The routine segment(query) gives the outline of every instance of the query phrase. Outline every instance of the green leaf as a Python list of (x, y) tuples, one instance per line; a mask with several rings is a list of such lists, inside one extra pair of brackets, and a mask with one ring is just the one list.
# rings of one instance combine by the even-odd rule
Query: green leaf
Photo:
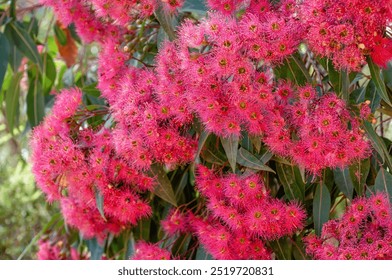
[(221, 142), (224, 149), (229, 162), (234, 173), (235, 171), (236, 163), (239, 140), (239, 137), (235, 135), (232, 135), (226, 138), (221, 138)]
[(257, 170), (259, 170), (271, 172), (275, 173), (275, 171), (269, 167), (265, 165), (258, 159), (255, 156), (245, 149), (241, 147), (238, 151), (236, 160), (238, 164), (242, 165), (243, 166)]
[(371, 112), (373, 113), (380, 107), (381, 97), (378, 93), (374, 82), (373, 80), (370, 80), (368, 86), (366, 87), (365, 100), (369, 100), (371, 102), (370, 104)]
[(204, 0), (186, 0), (183, 5), (181, 9), (181, 11), (185, 11), (196, 12), (202, 14), (206, 13), (207, 9), (206, 5)]
[(20, 82), (22, 78), (23, 74), (19, 72), (14, 75), (14, 78), (11, 83), (6, 93), (5, 101), (6, 105), (6, 117), (9, 131), (13, 134), (14, 127), (18, 120), (19, 116), (19, 102), (20, 86)]
[(321, 183), (317, 185), (313, 201), (313, 217), (315, 230), (317, 235), (321, 235), (322, 228), (325, 223), (329, 220), (329, 215), (331, 204), (331, 199), (329, 191), (325, 184)]
[(350, 174), (349, 169), (347, 168), (342, 169), (338, 168), (333, 171), (335, 181), (340, 191), (342, 191), (345, 196), (350, 199), (352, 199), (353, 195), (354, 187)]
[(312, 81), (311, 77), (310, 77), (309, 73), (303, 64), (298, 54), (297, 54), (287, 58), (286, 58), (281, 66), (275, 67), (275, 73), (278, 78), (291, 81), (298, 85), (304, 85), (307, 83), (311, 83)]
[(155, 176), (157, 184), (156, 188), (154, 189), (153, 193), (164, 200), (177, 207), (177, 203), (175, 195), (173, 190), (172, 185), (165, 172), (162, 166), (157, 164), (153, 164), (151, 167), (151, 172), (153, 176)]
[(373, 62), (371, 58), (369, 56), (367, 60), (370, 72), (371, 75), (378, 92), (381, 97), (388, 105), (392, 106), (392, 104), (388, 96), (388, 95), (384, 81), (381, 78), (381, 73), (379, 67), (375, 64)]
[(91, 260), (100, 260), (102, 259), (102, 255), (104, 251), (104, 249), (98, 242), (96, 238), (93, 239), (87, 240), (86, 239), (86, 244), (91, 254), (90, 259)]
[(302, 180), (301, 176), (300, 171), (297, 166), (292, 166), (276, 162), (276, 168), (279, 180), (283, 186), (285, 194), (288, 200), (296, 200), (303, 201), (305, 196), (305, 186)]
[(104, 221), (106, 222), (107, 220), (104, 213), (104, 198), (102, 194), (97, 187), (96, 189), (95, 187), (95, 195), (96, 205), (99, 212)]
[(57, 213), (53, 215), (49, 221), (41, 230), (38, 234), (37, 233), (28, 245), (27, 245), (23, 251), (19, 256), (17, 259), (17, 260), (21, 260), (28, 251), (35, 245), (36, 245), (41, 236), (55, 225), (60, 221), (62, 217), (61, 213)]
[(56, 80), (57, 72), (57, 70), (54, 62), (52, 56), (47, 53), (43, 53), (45, 54), (42, 54), (42, 58), (44, 66), (44, 74), (42, 80), (42, 86), (44, 93), (44, 95), (48, 95), (52, 89), (53, 86)]
[(27, 103), (27, 112), (28, 120), (32, 129), (34, 127), (36, 126), (43, 120), (45, 113), (45, 105), (43, 93), (41, 83), (38, 78), (39, 77), (36, 77), (32, 80), (30, 80), (30, 83), (26, 101)]
[(354, 189), (356, 190), (357, 194), (362, 195), (364, 192), (366, 181), (370, 171), (370, 159), (366, 159), (362, 161), (359, 161), (349, 167), (350, 175), (354, 185)]
[(374, 188), (375, 186), (375, 191), (378, 191), (386, 193), (391, 203), (392, 203), (392, 175), (387, 171), (385, 169), (381, 167), (378, 173), (376, 178)]
[(199, 137), (198, 148), (195, 158), (196, 163), (200, 163), (200, 153), (204, 145), (210, 134), (209, 132), (203, 131)]
[(36, 45), (26, 30), (21, 26), (14, 22), (12, 22), (7, 25), (6, 30), (7, 34), (11, 34), (11, 37), (14, 44), (18, 49), (22, 53), (33, 62), (37, 64), (42, 73), (43, 65), (42, 60), (40, 56)]
[(162, 6), (162, 4), (160, 4), (158, 8), (155, 10), (155, 14), (156, 18), (165, 32), (168, 36), (169, 40), (172, 41), (176, 38), (176, 34), (174, 29), (173, 28), (173, 22), (172, 17)]
[(0, 79), (0, 90), (1, 90), (3, 83), (8, 64), (8, 60), (10, 53), (10, 46), (6, 36), (1, 33), (0, 34)]
[(377, 135), (372, 126), (368, 121), (364, 121), (364, 127), (370, 140), (371, 140), (372, 145), (377, 152), (380, 156), (384, 164), (386, 162), (389, 168), (392, 170), (392, 163), (391, 158), (389, 154), (389, 152), (383, 140)]
[(62, 30), (58, 24), (55, 24), (54, 27), (54, 32), (57, 39), (60, 44), (60, 45), (65, 46), (67, 43), (67, 39), (66, 35), (63, 30)]

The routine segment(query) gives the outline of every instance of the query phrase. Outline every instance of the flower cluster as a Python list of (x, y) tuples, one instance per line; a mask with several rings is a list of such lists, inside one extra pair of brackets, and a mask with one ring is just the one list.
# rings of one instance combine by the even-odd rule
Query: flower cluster
[(270, 197), (258, 175), (251, 175), (247, 177), (241, 177), (233, 174), (222, 177), (217, 175), (203, 165), (198, 167), (197, 188), (207, 200), (207, 207), (209, 214), (207, 219), (197, 218), (191, 224), (202, 245), (215, 259), (271, 259), (271, 253), (264, 244), (263, 240), (274, 240), (286, 235), (291, 235), (303, 227), (305, 212), (297, 204), (293, 203), (287, 205), (281, 201)]
[(37, 253), (37, 259), (40, 260), (79, 260), (86, 259), (86, 257), (79, 254), (75, 248), (66, 246), (66, 243), (61, 240), (54, 242), (45, 239), (41, 239), (38, 243), (39, 249)]
[(359, 198), (354, 201), (339, 220), (329, 220), (323, 227), (321, 238), (311, 234), (305, 238), (306, 248), (307, 253), (317, 259), (366, 259), (370, 260), (381, 259), (392, 259), (392, 227), (391, 204), (384, 194), (380, 193), (366, 198)]
[[(65, 90), (57, 96), (53, 111), (40, 126), (34, 129), (31, 140), (33, 171), (39, 186), (47, 196), (49, 201), (60, 201), (61, 209), (67, 223), (81, 231), (85, 238), (97, 237), (99, 240), (103, 240), (108, 232), (117, 233), (124, 228), (135, 224), (140, 218), (148, 216), (151, 211), (150, 207), (140, 195), (145, 192), (152, 190), (154, 186), (154, 180), (133, 168), (129, 165), (114, 152), (113, 142), (111, 131), (103, 127), (91, 128), (85, 126), (85, 116), (96, 114), (100, 111), (91, 112), (86, 109), (81, 108), (82, 93), (77, 89)], [(101, 195), (104, 201), (101, 214), (96, 202), (96, 195)], [(103, 113), (108, 113), (103, 108)]]
[[(264, 141), (274, 153), (292, 158), (296, 164), (304, 167), (311, 172), (317, 174), (323, 169), (328, 167), (332, 168), (348, 166), (353, 162), (368, 157), (370, 150), (370, 144), (364, 136), (359, 117), (351, 114), (344, 101), (332, 93), (325, 94), (319, 97), (315, 89), (309, 86), (294, 88), (286, 83), (283, 83), (277, 87), (275, 94), (276, 102), (275, 108), (271, 111), (268, 130), (265, 135)], [(363, 102), (361, 111), (364, 115), (368, 105)]]
[(171, 258), (171, 254), (168, 250), (160, 248), (158, 244), (153, 244), (142, 241), (139, 241), (135, 246), (135, 252), (133, 256), (132, 255), (131, 260), (170, 260)]
[(365, 55), (371, 54), (381, 66), (385, 66), (388, 60), (392, 59), (392, 54), (390, 50), (392, 43), (390, 39), (383, 38), (385, 27), (388, 19), (392, 20), (391, 1), (378, 0), (374, 1), (370, 0), (331, 0), (327, 1), (321, 0), (305, 0), (301, 8), (302, 22), (307, 29), (306, 35), (306, 40), (311, 50), (320, 55), (332, 59), (336, 67), (352, 71), (360, 70), (360, 67), (367, 63)]

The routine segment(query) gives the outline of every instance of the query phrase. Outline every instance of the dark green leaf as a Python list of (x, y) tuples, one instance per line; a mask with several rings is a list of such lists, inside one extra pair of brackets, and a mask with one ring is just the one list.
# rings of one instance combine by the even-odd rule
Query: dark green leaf
[(320, 235), (322, 230), (323, 225), (329, 220), (329, 215), (331, 204), (331, 199), (329, 191), (325, 184), (321, 183), (317, 185), (314, 197), (313, 204), (313, 213), (314, 227), (317, 235)]
[(303, 64), (298, 54), (297, 54), (287, 58), (286, 58), (282, 65), (279, 66), (274, 69), (277, 77), (281, 79), (288, 80), (292, 81), (293, 82), (298, 85), (304, 85), (307, 83), (311, 83), (311, 79), (307, 70)]
[(154, 194), (173, 205), (177, 207), (177, 203), (175, 195), (173, 190), (172, 185), (165, 172), (162, 166), (157, 164), (152, 164), (151, 169), (152, 174), (156, 179), (157, 185), (153, 192)]
[(301, 177), (300, 171), (297, 166), (292, 166), (283, 164), (276, 162), (276, 168), (279, 180), (283, 186), (286, 196), (288, 200), (296, 200), (303, 201), (305, 194), (305, 187)]
[(381, 167), (378, 173), (376, 178), (374, 188), (375, 186), (375, 191), (378, 191), (386, 193), (391, 203), (392, 203), (392, 175), (387, 171), (385, 169)]
[(349, 167), (350, 175), (354, 185), (354, 189), (356, 190), (357, 194), (361, 195), (363, 194), (366, 183), (366, 181), (370, 171), (370, 159), (366, 159), (362, 161), (359, 161)]
[(202, 245), (200, 245), (197, 250), (196, 256), (196, 260), (214, 260), (212, 256), (208, 253), (206, 251)]
[(87, 242), (86, 243), (86, 244), (91, 254), (90, 259), (91, 260), (100, 260), (102, 259), (102, 255), (104, 251), (104, 249), (98, 242), (96, 238), (85, 241)]
[(38, 78), (39, 77), (34, 77), (32, 81), (31, 79), (30, 82), (26, 103), (27, 101), (27, 114), (28, 118), (31, 128), (32, 128), (36, 126), (43, 120), (45, 113), (45, 108), (44, 97), (42, 89), (41, 83)]
[(200, 163), (200, 153), (204, 145), (210, 134), (209, 132), (203, 131), (200, 136), (199, 138), (198, 145), (198, 149), (195, 158), (196, 163)]
[(6, 117), (9, 131), (13, 134), (14, 127), (18, 120), (19, 116), (19, 102), (20, 86), (20, 82), (22, 78), (23, 74), (19, 72), (14, 75), (14, 78), (11, 83), (6, 93), (5, 101), (6, 103)]
[(364, 121), (364, 127), (370, 140), (371, 140), (372, 145), (377, 152), (380, 156), (384, 163), (385, 162), (386, 162), (389, 168), (392, 169), (392, 163), (391, 158), (389, 154), (389, 152), (383, 140), (377, 135), (372, 126), (368, 121)]
[(342, 191), (345, 196), (350, 199), (352, 199), (353, 195), (354, 187), (350, 174), (349, 169), (347, 168), (342, 169), (338, 168), (333, 171), (334, 173), (334, 178), (337, 185), (340, 191)]
[(187, 11), (201, 13), (205, 13), (207, 10), (207, 8), (204, 0), (186, 0), (181, 9), (181, 11)]
[(7, 25), (6, 30), (8, 30), (7, 34), (11, 34), (12, 40), (14, 44), (18, 49), (21, 52), (28, 58), (39, 66), (39, 67), (42, 72), (43, 65), (42, 60), (40, 56), (36, 45), (32, 39), (27, 31), (20, 25), (14, 22), (12, 22)]
[(160, 4), (158, 8), (155, 10), (155, 14), (156, 18), (159, 22), (161, 26), (168, 36), (169, 40), (172, 41), (176, 38), (176, 34), (174, 29), (173, 28), (173, 22), (172, 17), (169, 12), (165, 10), (162, 6), (162, 4)]
[(236, 163), (239, 140), (239, 137), (235, 135), (232, 135), (226, 138), (221, 138), (221, 142), (224, 149), (229, 162), (234, 173), (235, 171)]
[(371, 58), (369, 56), (367, 60), (370, 72), (371, 75), (378, 92), (378, 93), (381, 97), (388, 105), (392, 106), (392, 104), (388, 96), (388, 95), (384, 81), (381, 78), (380, 71), (379, 67), (375, 64), (373, 62)]
[(6, 36), (1, 33), (0, 34), (0, 90), (1, 90), (3, 83), (5, 74), (7, 70), (8, 63), (8, 59), (10, 54), (10, 46)]
[(275, 173), (275, 171), (269, 167), (265, 165), (258, 159), (248, 151), (245, 149), (241, 147), (238, 151), (237, 156), (237, 160), (236, 158), (237, 163), (243, 166), (257, 170), (259, 170), (271, 172)]
[(371, 80), (366, 88), (365, 99), (365, 100), (369, 100), (371, 102), (369, 106), (370, 106), (372, 113), (374, 113), (380, 106), (381, 98), (379, 94), (378, 95), (377, 90), (373, 80)]

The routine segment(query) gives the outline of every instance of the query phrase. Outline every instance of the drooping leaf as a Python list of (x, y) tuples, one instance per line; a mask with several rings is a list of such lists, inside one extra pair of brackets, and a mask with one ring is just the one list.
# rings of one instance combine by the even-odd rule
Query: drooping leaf
[(303, 201), (305, 194), (305, 186), (302, 180), (300, 172), (297, 166), (292, 166), (276, 162), (276, 168), (279, 180), (282, 184), (285, 192), (285, 194), (288, 200), (296, 200)]
[(237, 163), (243, 166), (257, 170), (259, 170), (271, 172), (275, 173), (275, 171), (269, 167), (264, 164), (252, 154), (248, 151), (245, 149), (241, 147), (238, 151), (237, 156), (237, 160), (236, 158)]
[(200, 14), (204, 14), (207, 10), (207, 8), (204, 0), (186, 0), (183, 5), (181, 9), (181, 11), (195, 12)]
[(51, 55), (47, 53), (46, 53), (41, 54), (43, 62), (44, 68), (42, 80), (42, 87), (44, 94), (44, 95), (48, 95), (52, 89), (55, 82), (56, 81), (57, 71), (55, 64)]
[(370, 107), (373, 114), (380, 106), (381, 98), (381, 97), (378, 93), (375, 85), (373, 80), (371, 80), (367, 86), (366, 89), (365, 96), (365, 100), (369, 100), (370, 102)]
[(97, 187), (96, 189), (95, 187), (95, 195), (96, 205), (99, 212), (104, 221), (107, 221), (106, 216), (105, 218), (104, 207), (104, 198), (102, 194)]
[(392, 175), (387, 171), (383, 168), (381, 167), (378, 173), (375, 182), (375, 186), (374, 184), (375, 191), (378, 191), (386, 193), (391, 203), (392, 203)]
[(380, 156), (384, 163), (385, 162), (386, 162), (389, 168), (392, 169), (392, 161), (387, 148), (383, 140), (377, 135), (372, 126), (368, 121), (364, 121), (364, 127), (370, 140), (371, 140), (372, 145), (377, 152)]
[(8, 41), (6, 37), (1, 32), (0, 35), (0, 90), (1, 90), (3, 83), (8, 64), (8, 60), (10, 53), (10, 46)]
[(198, 148), (195, 158), (196, 163), (200, 163), (200, 153), (204, 145), (210, 134), (209, 132), (203, 131), (199, 137)]
[(313, 201), (313, 213), (314, 227), (317, 235), (320, 235), (322, 230), (323, 225), (329, 220), (329, 216), (331, 204), (331, 199), (329, 191), (325, 184), (321, 183), (317, 185)]
[(17, 122), (17, 120), (19, 117), (19, 102), (20, 86), (20, 82), (22, 78), (23, 74), (23, 73), (19, 72), (15, 74), (13, 79), (6, 93), (5, 101), (6, 103), (6, 117), (9, 131), (13, 134), (14, 127)]
[(239, 137), (235, 135), (231, 135), (231, 136), (225, 138), (221, 138), (221, 142), (224, 149), (229, 162), (234, 173), (235, 171), (236, 163), (239, 140)]
[[(29, 34), (24, 28), (23, 26), (15, 22), (12, 22), (7, 25), (6, 30), (7, 34), (10, 34), (14, 45), (18, 48), (18, 50), (22, 53), (33, 62), (37, 64), (41, 72), (43, 68), (43, 63), (38, 51), (37, 46), (32, 39)], [(8, 35), (8, 39), (10, 39)]]
[(99, 243), (96, 238), (91, 239), (85, 241), (89, 250), (91, 254), (90, 259), (91, 260), (100, 260), (102, 259), (102, 255), (104, 251), (104, 249)]
[(160, 4), (158, 8), (155, 10), (155, 14), (156, 18), (159, 22), (161, 26), (165, 32), (168, 36), (169, 40), (172, 41), (176, 38), (176, 34), (174, 29), (173, 28), (173, 21), (172, 17), (169, 12), (165, 11), (165, 10), (162, 6), (162, 4)]
[(352, 199), (353, 195), (354, 187), (354, 185), (351, 178), (350, 173), (348, 168), (347, 168), (342, 169), (338, 168), (333, 171), (334, 175), (335, 182), (339, 189), (348, 199)]
[(30, 82), (29, 88), (26, 101), (27, 101), (27, 112), (28, 120), (32, 129), (34, 127), (36, 126), (43, 120), (45, 113), (45, 104), (43, 92), (41, 83), (39, 79), (39, 77), (33, 77), (33, 78)]
[(378, 92), (378, 93), (381, 97), (388, 105), (392, 106), (392, 104), (388, 96), (388, 95), (384, 81), (381, 79), (381, 75), (380, 68), (375, 64), (374, 63), (370, 57), (368, 57), (367, 61), (372, 79), (373, 80)]
[(370, 159), (364, 159), (366, 160), (359, 161), (349, 167), (350, 175), (354, 185), (354, 188), (359, 195), (362, 195), (364, 191), (365, 184), (370, 171)]
[(157, 185), (153, 192), (154, 194), (173, 205), (177, 207), (177, 203), (175, 195), (173, 190), (172, 185), (164, 170), (162, 166), (157, 164), (152, 164), (151, 169), (152, 174), (156, 179)]

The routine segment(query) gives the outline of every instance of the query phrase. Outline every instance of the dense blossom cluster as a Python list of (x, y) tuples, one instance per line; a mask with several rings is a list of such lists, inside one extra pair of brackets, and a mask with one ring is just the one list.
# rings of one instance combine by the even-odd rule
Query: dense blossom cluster
[(74, 248), (66, 245), (66, 243), (61, 240), (57, 240), (54, 242), (50, 240), (46, 239), (41, 239), (38, 243), (39, 249), (37, 253), (37, 259), (40, 260), (77, 260), (86, 259), (86, 256), (80, 255), (78, 251)]
[(332, 59), (336, 67), (352, 71), (360, 70), (360, 67), (367, 63), (365, 55), (370, 54), (375, 62), (383, 66), (392, 58), (392, 40), (383, 37), (387, 21), (392, 19), (392, 2), (389, 0), (348, 0), (306, 0), (303, 4), (301, 10), (303, 24), (307, 28), (306, 39), (312, 51), (320, 55)]
[(209, 214), (208, 219), (195, 219), (191, 224), (200, 241), (207, 251), (216, 259), (271, 259), (271, 253), (264, 244), (263, 240), (274, 240), (286, 235), (291, 235), (303, 227), (305, 212), (297, 204), (293, 203), (286, 205), (282, 201), (270, 197), (258, 175), (253, 175), (246, 177), (241, 177), (233, 174), (222, 177), (215, 174), (206, 167), (199, 166), (197, 180), (197, 188), (207, 200), (207, 207)]
[[(200, 129), (221, 137), (240, 136), (244, 133), (260, 139), (273, 154), (284, 157), (315, 175), (320, 175), (324, 168), (343, 168), (370, 155), (370, 146), (361, 127), (362, 121), (371, 115), (368, 103), (358, 104), (358, 114), (335, 94), (310, 85), (298, 86), (276, 78), (275, 67), (287, 61), (304, 41), (315, 54), (332, 60), (336, 68), (357, 72), (365, 63), (368, 55), (383, 67), (392, 56), (392, 41), (384, 36), (386, 20), (392, 18), (391, 1), (347, 0), (328, 1), (206, 0), (211, 10), (201, 20), (185, 19), (177, 29), (175, 40), (161, 43), (153, 65), (138, 61), (146, 67), (140, 69), (129, 65), (139, 59), (126, 50), (129, 42), (123, 43), (126, 37), (141, 39), (144, 33), (132, 33), (136, 27), (129, 24), (137, 19), (146, 20), (159, 27), (153, 15), (159, 8), (172, 16), (184, 4), (185, 0), (100, 0), (66, 1), (40, 0), (52, 7), (64, 25), (74, 23), (78, 33), (85, 42), (100, 42), (98, 89), (109, 104), (91, 111), (82, 104), (82, 91), (70, 89), (58, 94), (51, 114), (34, 131), (31, 139), (33, 170), (38, 184), (50, 202), (58, 201), (66, 222), (80, 231), (84, 238), (95, 238), (103, 242), (108, 233), (117, 234), (151, 214), (152, 210), (146, 198), (155, 185), (154, 179), (146, 175), (152, 165), (159, 164), (170, 170), (194, 161)], [(196, 187), (201, 195), (196, 211), (179, 208), (171, 210), (160, 225), (169, 237), (184, 234), (193, 234), (208, 253), (217, 259), (270, 259), (275, 256), (265, 242), (294, 234), (304, 227), (305, 212), (295, 201), (288, 204), (271, 197), (259, 174), (222, 174), (199, 164), (196, 176)], [(326, 223), (321, 237), (309, 236), (306, 240), (308, 253), (318, 259), (386, 259), (392, 257), (391, 208), (386, 198), (379, 194), (368, 199), (358, 198), (340, 220)], [(172, 259), (171, 253), (157, 244), (138, 241), (132, 259)], [(53, 244), (48, 241), (40, 241), (39, 259), (79, 258), (75, 250), (65, 257), (61, 252), (61, 243)], [(103, 114), (105, 125), (89, 126), (88, 118)], [(203, 126), (196, 129), (195, 120)], [(141, 29), (149, 28), (140, 23)]]
[(305, 238), (307, 253), (311, 255), (316, 259), (367, 259), (371, 260), (380, 259), (392, 259), (392, 227), (391, 204), (384, 194), (380, 193), (366, 198), (359, 198), (353, 201), (353, 202), (344, 214), (339, 220), (329, 220), (323, 227), (321, 238), (311, 234)]
[(170, 260), (171, 258), (171, 254), (168, 250), (161, 248), (160, 248), (158, 244), (153, 244), (142, 241), (139, 241), (135, 246), (135, 252), (131, 259), (134, 260)]
[[(80, 230), (85, 238), (97, 237), (99, 240), (103, 240), (108, 232), (117, 233), (125, 227), (136, 224), (137, 220), (150, 214), (151, 210), (140, 194), (153, 189), (154, 185), (153, 179), (134, 169), (114, 152), (113, 142), (110, 130), (103, 127), (93, 129), (82, 126), (83, 120), (78, 119), (78, 115), (85, 116), (87, 112), (80, 108), (82, 94), (78, 89), (65, 90), (57, 96), (53, 111), (39, 127), (35, 128), (31, 139), (33, 171), (38, 184), (47, 196), (49, 201), (59, 201), (66, 222)], [(103, 213), (100, 213), (96, 203), (97, 192), (104, 198)]]
[[(368, 156), (370, 151), (370, 143), (364, 138), (363, 131), (360, 126), (360, 118), (352, 116), (344, 101), (332, 93), (325, 94), (319, 97), (315, 89), (309, 86), (299, 87), (296, 91), (289, 84), (282, 84), (277, 88), (276, 95), (277, 103), (271, 112), (268, 130), (264, 138), (265, 143), (269, 146), (272, 151), (283, 156), (287, 156), (291, 158), (299, 165), (316, 174), (323, 169), (327, 167), (333, 168), (346, 166), (350, 165), (353, 161), (362, 159)], [(368, 111), (369, 107), (364, 103), (362, 106), (364, 114)]]

